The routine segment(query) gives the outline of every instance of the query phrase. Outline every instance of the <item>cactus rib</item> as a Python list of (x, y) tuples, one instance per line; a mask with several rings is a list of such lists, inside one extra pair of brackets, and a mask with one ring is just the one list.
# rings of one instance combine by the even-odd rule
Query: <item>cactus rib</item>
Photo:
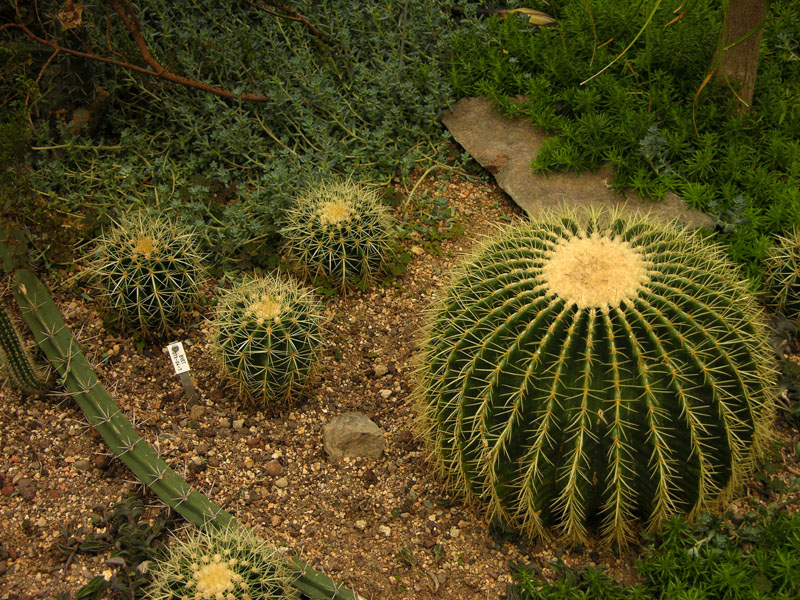
[[(37, 343), (61, 378), (92, 426), (98, 431), (114, 454), (167, 505), (199, 528), (237, 526), (245, 527), (230, 514), (191, 487), (181, 476), (169, 467), (135, 430), (100, 382), (74, 336), (66, 326), (60, 313), (48, 291), (35, 274), (25, 269), (16, 270), (14, 295), (22, 310), (23, 316)], [(286, 562), (295, 578), (292, 585), (310, 600), (357, 600), (358, 596), (295, 557)]]

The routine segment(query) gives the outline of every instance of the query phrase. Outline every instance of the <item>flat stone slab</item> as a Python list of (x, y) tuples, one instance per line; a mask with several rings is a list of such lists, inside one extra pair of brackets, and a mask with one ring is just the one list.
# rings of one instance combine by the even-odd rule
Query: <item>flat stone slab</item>
[(613, 175), (613, 168), (607, 165), (594, 172), (569, 173), (553, 172), (546, 175), (534, 173), (530, 165), (548, 136), (522, 118), (507, 120), (493, 108), (491, 102), (483, 98), (463, 98), (443, 114), (442, 121), (459, 144), (478, 162), (494, 176), (499, 185), (532, 219), (546, 211), (558, 210), (564, 207), (579, 210), (591, 207), (619, 207), (632, 211), (639, 210), (667, 220), (677, 219), (690, 228), (715, 226), (713, 220), (706, 214), (690, 208), (676, 195), (670, 192), (661, 200), (648, 200), (632, 192), (623, 197), (615, 193), (607, 183)]

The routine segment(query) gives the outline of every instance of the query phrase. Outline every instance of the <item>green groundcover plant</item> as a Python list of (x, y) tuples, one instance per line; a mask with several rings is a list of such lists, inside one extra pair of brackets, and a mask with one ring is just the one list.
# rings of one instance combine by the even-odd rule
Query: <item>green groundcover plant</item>
[(645, 582), (632, 586), (622, 585), (605, 573), (602, 568), (570, 569), (558, 560), (553, 566), (560, 575), (555, 583), (545, 583), (539, 578), (533, 565), (513, 565), (514, 583), (509, 589), (506, 600), (664, 600), (668, 599), (703, 600), (756, 600), (760, 599), (789, 600), (800, 596), (800, 514), (762, 507), (739, 517), (714, 517), (704, 514), (692, 525), (679, 518), (669, 521), (664, 531), (646, 547), (637, 567), (638, 576)]
[(718, 236), (728, 247), (731, 257), (747, 266), (749, 276), (758, 281), (760, 264), (768, 249), (770, 234), (789, 231), (800, 219), (800, 4), (787, 0), (771, 1), (763, 39), (752, 114), (732, 117), (733, 97), (723, 86), (712, 83), (703, 89), (693, 110), (693, 101), (710, 66), (723, 19), (722, 1), (698, 0), (682, 20), (669, 26), (678, 2), (662, 2), (645, 34), (622, 58), (602, 74), (582, 85), (623, 51), (646, 21), (655, 2), (631, 0), (569, 1), (515, 3), (550, 12), (559, 20), (556, 26), (533, 30), (521, 15), (483, 20), (474, 30), (458, 34), (450, 58), (450, 79), (458, 96), (480, 95), (493, 99), (508, 115), (523, 115), (553, 135), (533, 163), (534, 171), (594, 169), (607, 162), (615, 167), (613, 187), (659, 198), (672, 189), (692, 207), (708, 212), (716, 219)]

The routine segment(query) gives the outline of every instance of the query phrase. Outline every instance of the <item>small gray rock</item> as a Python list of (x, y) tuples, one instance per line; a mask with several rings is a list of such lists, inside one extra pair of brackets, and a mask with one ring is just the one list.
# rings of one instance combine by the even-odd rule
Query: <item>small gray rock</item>
[(72, 465), (77, 469), (83, 471), (89, 470), (93, 466), (90, 460), (85, 459), (81, 459), (77, 461)]
[(376, 363), (373, 367), (373, 371), (376, 378), (380, 378), (387, 374), (389, 371), (388, 367), (384, 364)]
[(35, 495), (37, 490), (37, 486), (34, 481), (27, 477), (23, 477), (16, 482), (16, 487), (22, 497), (27, 500), (31, 500)]
[(288, 478), (286, 477), (281, 477), (274, 482), (275, 486), (281, 489), (288, 487), (289, 483)]
[(378, 458), (382, 455), (385, 445), (384, 432), (372, 421), (362, 413), (348, 412), (335, 418), (323, 427), (323, 440), (325, 451), (333, 461), (338, 461), (345, 457), (353, 457)]

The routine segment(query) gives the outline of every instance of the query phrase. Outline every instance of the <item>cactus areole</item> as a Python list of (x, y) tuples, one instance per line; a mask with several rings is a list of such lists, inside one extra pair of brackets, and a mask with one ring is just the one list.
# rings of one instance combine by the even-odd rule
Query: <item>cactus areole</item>
[(673, 514), (692, 514), (720, 500), (740, 483), (768, 435), (772, 401), (768, 388), (772, 379), (765, 329), (758, 306), (720, 250), (677, 228), (644, 217), (597, 211), (583, 216), (555, 216), (516, 226), (488, 241), (461, 268), (432, 311), (419, 357), (418, 404), (433, 458), (457, 490), (486, 504), (490, 516), (534, 535), (548, 536), (552, 531), (567, 542), (582, 542), (596, 528), (604, 540), (623, 545), (633, 538), (641, 522), (652, 532)]

